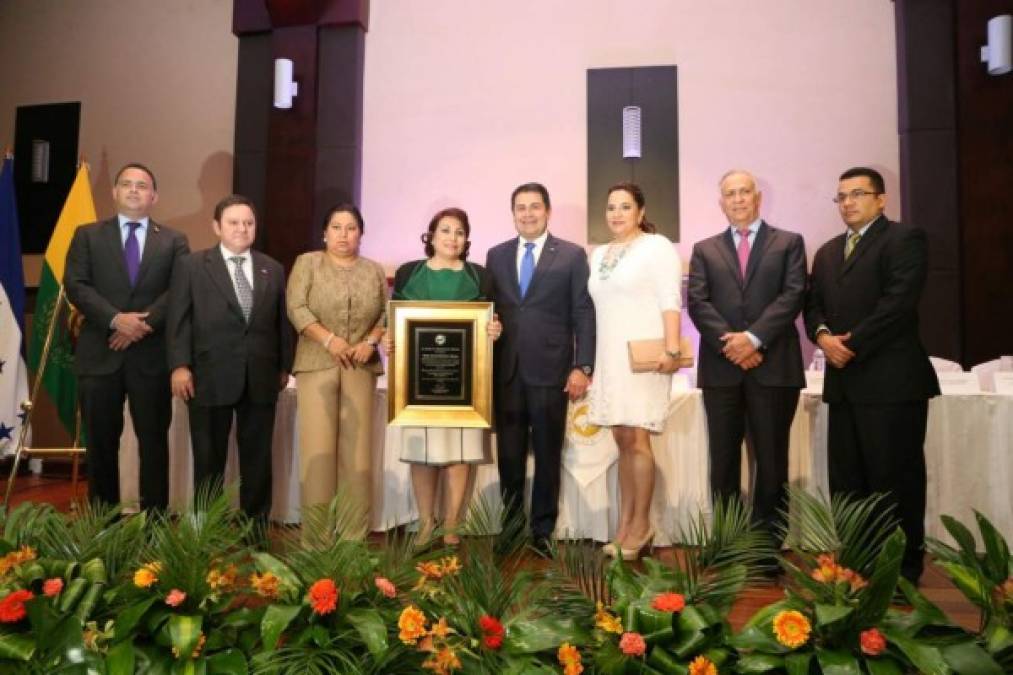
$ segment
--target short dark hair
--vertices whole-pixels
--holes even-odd
[[[223,198],[215,205],[213,218],[215,222],[220,224],[224,210],[230,207],[238,205],[244,205],[250,208],[256,220],[256,208],[250,199],[242,195],[237,194],[233,194]]]
[[[458,220],[461,224],[465,232],[467,239],[460,255],[462,261],[466,260],[471,246],[470,237],[471,228],[467,213],[462,209],[455,207],[449,207],[441,210],[434,215],[430,222],[426,233],[422,234],[420,238],[424,244],[424,251],[427,259],[434,256],[435,250],[432,243],[436,229],[440,221],[445,217],[452,217]]]
[[[513,211],[517,195],[523,192],[536,192],[540,194],[544,202],[546,209],[551,209],[549,194],[544,185],[536,182],[530,182],[521,185],[514,189],[511,196],[511,211]]]
[[[324,217],[324,221],[320,229],[326,231],[328,224],[336,213],[350,213],[359,227],[359,233],[366,232],[366,222],[362,218],[362,213],[359,212],[359,207],[350,202],[341,202],[340,204],[336,204],[327,210],[327,214]]]
[[[874,169],[867,167],[854,167],[849,169],[840,175],[839,180],[842,180],[859,177],[865,177],[869,179],[876,194],[885,194],[886,191],[884,179],[880,173]]]
[[[639,209],[644,209],[646,205],[646,201],[642,190],[637,184],[630,182],[620,182],[610,187],[607,193],[607,197],[617,191],[625,191],[632,195]],[[655,233],[657,230],[656,226],[645,217],[638,226],[643,232],[650,233]]]
[[[154,174],[150,168],[143,164],[136,162],[131,162],[122,166],[117,172],[114,178],[114,186],[117,184],[120,178],[125,171],[132,168],[140,170],[148,174],[148,175],[151,180],[153,191],[157,192],[157,181]]]

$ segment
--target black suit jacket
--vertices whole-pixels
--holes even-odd
[[[595,350],[595,317],[593,303],[587,290],[589,271],[586,252],[579,246],[548,234],[526,296],[520,297],[517,264],[518,237],[513,238],[490,249],[487,256],[486,268],[492,279],[496,310],[503,325],[503,333],[494,348],[495,381],[505,384],[518,375],[526,385],[563,387],[570,372],[575,366],[593,366]]]
[[[917,308],[927,275],[927,240],[923,229],[890,221],[881,215],[868,229],[846,262],[844,256],[846,233],[835,237],[821,247],[814,258],[805,312],[806,330],[814,342],[818,327],[825,325],[836,335],[850,332],[853,336],[845,343],[856,356],[841,370],[828,365],[823,396],[826,402],[885,403],[924,400],[940,393],[938,380],[919,337]]]
[[[806,283],[806,261],[804,243],[800,235],[775,228],[762,221],[751,250],[744,281],[739,269],[738,257],[730,230],[701,241],[694,246],[688,280],[688,311],[701,335],[698,375],[698,386],[735,386],[748,376],[765,386],[803,387],[805,383],[804,370],[795,319],[802,310]],[[762,342],[763,363],[755,368],[745,372],[722,355],[721,334],[749,330]]]
[[[143,252],[135,285],[131,286],[127,273],[118,218],[113,218],[82,226],[75,231],[67,254],[64,282],[69,301],[85,316],[75,351],[75,369],[78,375],[101,375],[113,373],[126,364],[140,372],[155,374],[165,371],[165,341],[164,336],[170,280],[175,263],[189,251],[185,235],[149,219]],[[119,312],[149,312],[146,322],[154,329],[152,333],[120,352],[108,348],[112,319]]]
[[[191,254],[181,259],[173,276],[167,333],[169,369],[187,365],[193,373],[195,388],[194,404],[205,406],[236,404],[245,391],[253,403],[272,403],[278,397],[280,373],[290,371],[293,357],[293,332],[285,310],[285,277],[283,268],[277,261],[257,251],[251,251],[253,266],[253,304],[249,324],[245,321],[236,296],[230,272],[218,246]]]

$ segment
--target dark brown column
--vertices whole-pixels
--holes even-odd
[[[989,76],[979,57],[979,47],[985,42],[987,19],[1011,11],[1009,0],[978,0],[969,3],[952,0],[895,0],[896,16],[902,219],[926,228],[930,243],[930,270],[920,312],[922,334],[930,354],[959,361],[966,367],[1013,352],[1013,306],[1006,288],[1013,260],[1013,166],[1013,75]]]
[[[361,180],[362,110],[364,39],[368,21],[368,0],[234,0],[233,32],[240,38],[236,115],[234,190],[253,199],[261,216],[257,246],[290,268],[297,254],[320,246],[320,221],[328,207],[339,201],[359,202]],[[272,108],[274,60],[278,58],[291,59],[299,90],[289,110]]]

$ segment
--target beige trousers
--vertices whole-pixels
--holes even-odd
[[[329,503],[340,489],[345,498],[359,503],[363,513],[368,517],[371,503],[371,434],[376,375],[367,368],[345,368],[337,366],[329,369],[296,373],[299,438],[301,502],[303,507]]]

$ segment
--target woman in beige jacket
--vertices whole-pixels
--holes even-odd
[[[384,332],[387,283],[382,266],[359,255],[359,245],[365,228],[360,212],[353,204],[341,204],[330,209],[323,223],[324,250],[299,255],[290,274],[287,290],[288,315],[299,336],[293,369],[297,383],[301,497],[302,507],[329,502],[339,490],[357,506],[365,519],[358,534],[366,532],[371,501],[371,437],[373,402],[377,376],[383,372],[377,346]]]

